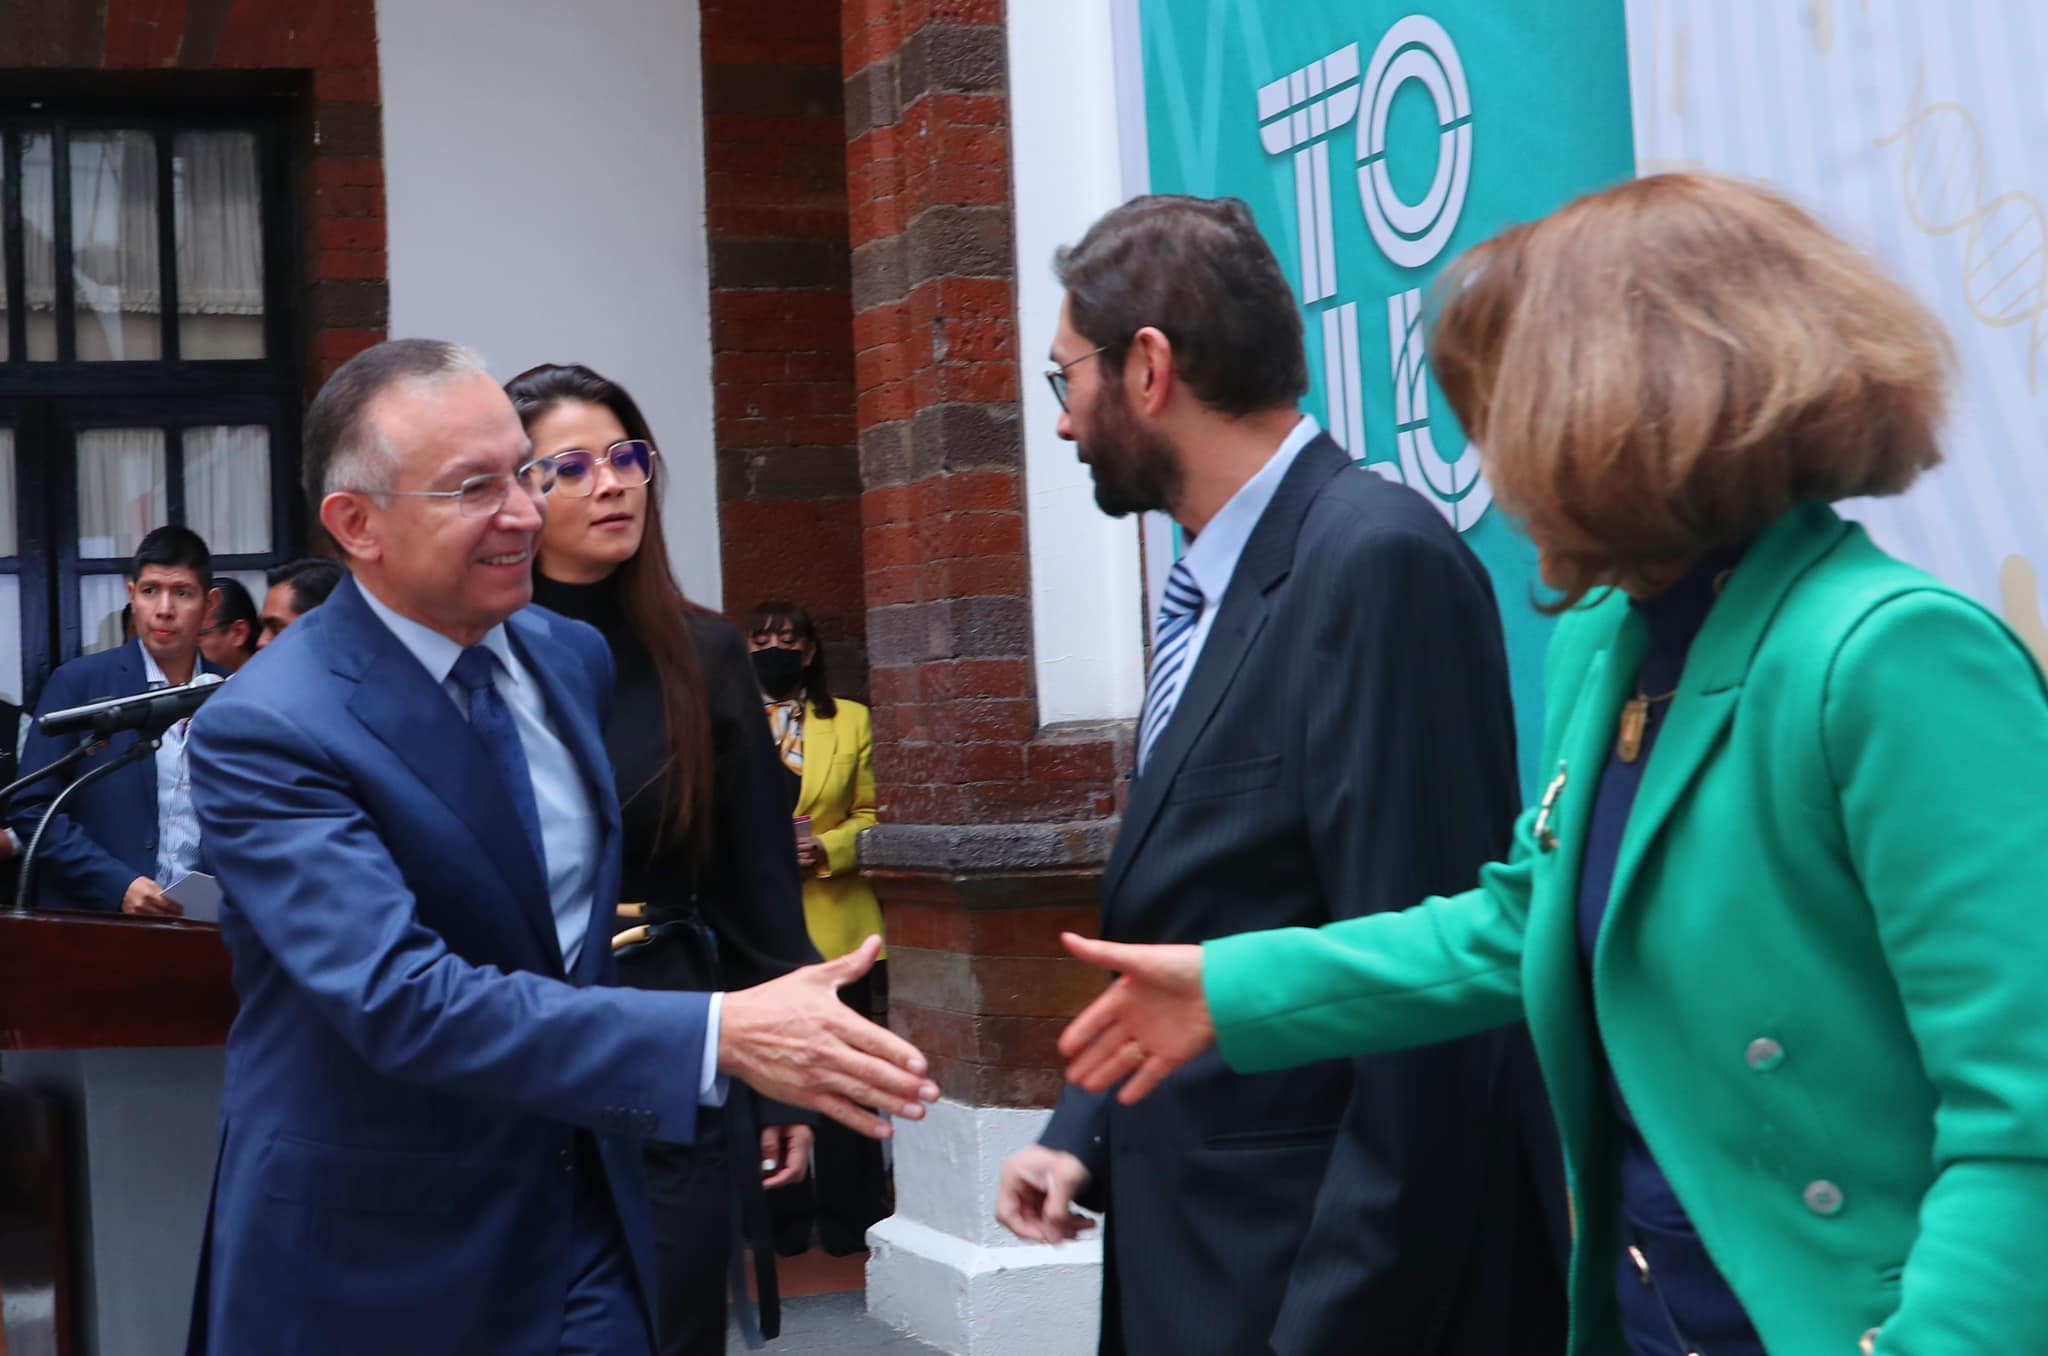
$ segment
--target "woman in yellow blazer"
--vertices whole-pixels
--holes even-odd
[[[857,836],[877,823],[871,716],[866,706],[831,694],[825,653],[815,623],[806,610],[788,602],[759,603],[748,622],[749,646],[770,728],[784,765],[796,828],[795,849],[804,878],[803,897],[808,934],[827,960],[849,953],[884,931],[881,907],[871,887],[858,873]],[[821,1246],[836,1256],[863,1250],[866,1228],[887,1214],[888,1181],[879,1144],[853,1133],[839,1134],[821,1125],[814,1151],[813,1179],[770,1192],[778,1247],[786,1256],[805,1250],[814,1222]],[[886,963],[880,958],[866,977],[841,991],[842,999],[864,1015],[881,1022],[886,1016]]]
[[[1546,665],[1545,791],[1520,819],[1507,857],[1467,893],[1322,929],[1240,935],[1194,949],[1069,945],[1124,976],[1062,1038],[1076,1082],[1133,1100],[1211,1041],[1245,1072],[1446,1040],[1527,1016],[1566,1148],[1578,1225],[1571,1279],[1575,1355],[1955,1356],[2048,1350],[2048,1300],[2035,1261],[2048,1208],[2048,868],[2048,689],[2018,639],[1981,605],[1883,554],[1827,501],[1899,492],[1934,462],[1948,347],[1935,319],[1797,208],[1757,187],[1681,174],[1633,181],[1482,245],[1451,273],[1431,346],[1444,390],[1476,442],[1501,502],[1523,520],[1565,608]]]

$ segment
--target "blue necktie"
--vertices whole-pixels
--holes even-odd
[[[547,872],[546,855],[529,764],[512,714],[492,681],[500,660],[489,648],[479,645],[464,649],[449,675],[467,692],[469,721],[487,750],[522,822],[544,877]]]
[[[1140,726],[1138,768],[1142,772],[1153,747],[1171,715],[1184,685],[1189,650],[1205,599],[1183,559],[1176,561],[1167,578],[1157,627],[1155,653]]]

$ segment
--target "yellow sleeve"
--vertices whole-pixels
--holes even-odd
[[[841,717],[854,729],[856,750],[854,791],[847,817],[842,823],[817,835],[826,852],[826,861],[816,874],[820,879],[854,872],[858,866],[857,839],[859,834],[877,823],[877,796],[873,762],[872,721],[866,709],[855,703],[841,702]]]

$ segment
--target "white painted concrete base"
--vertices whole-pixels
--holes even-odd
[[[1020,1243],[993,1219],[1001,1164],[1013,1150],[1035,1141],[1048,1113],[972,1107],[941,1100],[923,1122],[896,1122],[895,1167],[898,1213],[870,1229],[867,1298],[870,1314],[956,1356],[1092,1356],[1098,1345],[1101,1245],[1092,1239],[1054,1247]]]

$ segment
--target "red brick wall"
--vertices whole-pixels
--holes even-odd
[[[862,860],[884,903],[890,942],[891,1025],[924,1048],[947,1097],[974,1105],[1049,1106],[1061,1084],[1058,1031],[1102,981],[1061,953],[1057,933],[1095,927],[1097,874],[1108,851],[1130,752],[1129,723],[1043,728],[1036,698],[1019,381],[1006,38],[1003,0],[843,0],[843,25],[863,533],[882,826],[863,837]]]
[[[735,620],[756,601],[787,598],[811,610],[826,638],[837,690],[864,697],[866,616],[860,552],[859,465],[855,438],[847,192],[837,0],[702,0],[708,231],[711,263],[716,448],[724,599]]]
[[[301,309],[309,395],[348,357],[385,337],[388,305],[379,79],[374,0],[0,0],[0,63],[12,69],[91,71],[288,71],[310,76],[311,109],[298,146],[304,257]]]
[[[863,486],[862,515],[878,770],[885,819],[930,824],[1083,820],[1113,814],[1122,753],[1114,735],[1040,730],[1033,674],[1030,591],[1020,425],[1005,33],[1001,0],[845,0],[842,8],[853,260],[855,372]]]

